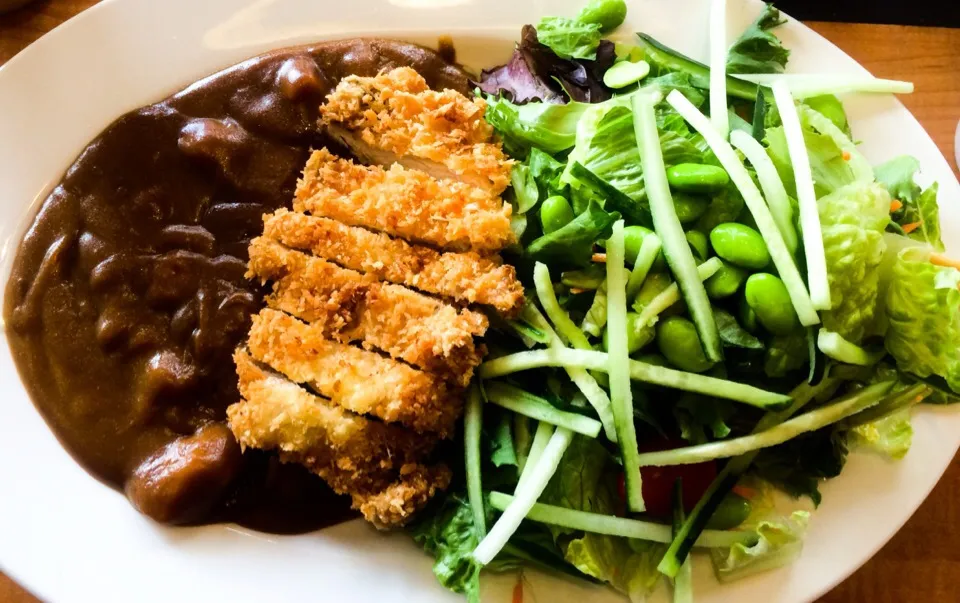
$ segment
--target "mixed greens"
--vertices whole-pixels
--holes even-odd
[[[911,446],[910,408],[919,402],[953,403],[960,392],[960,265],[943,255],[935,185],[918,185],[918,161],[898,156],[875,168],[859,152],[837,92],[910,92],[911,84],[864,78],[783,74],[789,55],[774,32],[786,20],[769,4],[739,39],[727,44],[724,0],[711,3],[710,65],[696,62],[640,32],[631,45],[602,38],[626,18],[624,0],[593,0],[575,17],[547,17],[524,28],[511,61],[481,75],[476,91],[488,102],[487,118],[516,162],[510,198],[519,245],[507,256],[529,289],[524,313],[487,337],[490,356],[477,372],[464,419],[462,479],[412,526],[414,536],[436,560],[435,573],[444,586],[479,601],[479,571],[538,567],[609,584],[638,601],[665,576],[673,583],[675,601],[692,601],[690,575],[692,547],[705,549],[721,582],[788,563],[800,553],[808,512],[779,513],[771,501],[775,489],[820,503],[819,482],[840,474],[848,451],[856,446],[899,459]]]

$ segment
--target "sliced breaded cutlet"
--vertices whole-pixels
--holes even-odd
[[[265,217],[264,235],[292,248],[307,250],[320,257],[350,269],[371,274],[382,280],[403,285],[429,293],[467,302],[491,306],[508,317],[517,315],[524,304],[524,292],[513,266],[502,264],[498,258],[483,256],[475,252],[439,252],[431,248],[410,244],[402,240],[356,227],[351,227],[329,219],[306,215],[282,209]]]
[[[267,365],[299,384],[305,384],[344,408],[360,414],[370,414],[390,423],[400,423],[417,431],[449,437],[463,408],[463,390],[433,373],[428,373],[370,351],[331,340],[325,336],[322,329],[276,310],[266,308],[253,318],[247,346],[254,359]]]
[[[511,207],[499,198],[482,189],[457,181],[439,180],[421,171],[408,169],[396,163],[387,169],[377,166],[365,166],[334,156],[326,148],[314,152],[308,160],[294,198],[293,210],[333,219],[348,225],[364,227],[409,240],[421,242],[447,249],[460,250],[474,249],[482,253],[496,252],[514,243],[516,239],[510,224]]]
[[[503,152],[499,143],[493,141],[493,130],[485,120],[486,103],[483,99],[466,96],[450,89],[439,91],[430,90],[424,78],[411,68],[402,67],[370,77],[349,76],[343,79],[320,108],[321,124],[332,136],[346,144],[362,161],[386,166],[398,163],[409,168],[420,170],[438,178],[456,179],[488,190],[498,196],[509,185],[512,162]]]
[[[241,446],[278,451],[282,461],[304,464],[328,483],[335,491],[352,497],[354,507],[360,509],[366,519],[379,527],[402,525],[439,489],[446,488],[450,479],[450,469],[442,465],[429,466],[424,464],[436,444],[436,440],[396,426],[387,425],[346,411],[329,400],[312,394],[280,375],[261,367],[245,351],[239,350],[234,355],[242,400],[226,409],[230,427]]]
[[[343,343],[358,342],[366,348],[376,348],[395,358],[442,376],[463,386],[468,384],[485,351],[475,345],[473,338],[484,334],[488,325],[487,316],[468,309],[457,309],[449,304],[398,285],[380,282],[373,275],[365,275],[302,252],[293,250],[265,237],[258,237],[251,242],[248,277],[258,277],[261,282],[274,281],[272,294],[267,297],[268,306],[293,315],[309,323],[325,336]]]

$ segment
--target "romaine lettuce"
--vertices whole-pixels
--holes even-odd
[[[874,422],[855,427],[849,431],[849,443],[851,447],[861,447],[887,456],[894,459],[900,459],[907,453],[912,443],[913,429],[912,431],[910,409],[905,409]]]
[[[733,44],[728,51],[726,69],[727,73],[779,73],[783,71],[788,60],[790,52],[770,30],[786,23],[786,19],[781,16],[780,11],[768,2],[758,17]]]
[[[928,252],[921,248],[908,248],[900,252],[893,268],[885,302],[889,324],[885,341],[886,348],[897,362],[898,368],[921,377],[936,375],[944,379],[953,391],[960,393],[960,281],[960,271],[953,268],[937,266],[928,261]]]
[[[754,545],[737,544],[729,549],[710,549],[716,575],[721,582],[727,582],[749,576],[759,572],[785,565],[795,560],[802,552],[803,540],[809,520],[809,513],[802,511],[796,511],[787,517],[772,517],[762,520],[753,528],[759,537]]]
[[[914,179],[920,168],[919,162],[911,156],[902,156],[893,159],[875,168],[876,177],[889,191],[893,198],[901,203],[902,207],[894,211],[892,218],[899,229],[893,229],[905,232],[907,227],[911,227],[908,237],[928,244],[939,251],[944,250],[941,234],[937,197],[938,185],[934,183],[923,191]]]
[[[538,41],[548,47],[561,58],[569,59],[573,58],[595,60],[601,37],[600,25],[595,23],[587,23],[574,19],[559,17],[543,17],[537,27]]]

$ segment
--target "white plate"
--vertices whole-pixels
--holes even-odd
[[[434,45],[438,34],[453,34],[461,60],[474,67],[498,64],[507,58],[521,26],[548,14],[575,14],[582,0],[353,0],[345,2],[306,0],[107,0],[51,33],[0,69],[0,234],[4,242],[1,275],[5,283],[12,251],[39,202],[89,140],[121,113],[157,100],[204,75],[269,49],[323,39],[375,33]],[[4,342],[0,346],[0,566],[43,599],[60,602],[211,600],[220,601],[459,601],[435,584],[428,559],[403,534],[381,535],[358,521],[299,537],[267,536],[228,526],[164,529],[139,516],[121,496],[91,478],[64,452],[26,397]],[[706,563],[698,564],[697,602],[810,601],[844,579],[880,548],[914,512],[950,462],[960,442],[960,413],[927,408],[916,413],[914,446],[902,463],[890,464],[873,457],[853,455],[842,477],[824,487],[824,503],[815,515],[802,559],[791,567],[722,587],[714,583]],[[894,98],[863,96],[848,103],[855,134],[868,158],[876,163],[905,152],[918,156],[928,176],[940,181],[945,241],[960,241],[960,188],[945,160],[918,123]],[[640,29],[697,58],[706,55],[706,0],[647,0],[632,2],[625,33]],[[853,60],[801,24],[792,23],[781,31],[795,71],[863,72]],[[536,601],[618,601],[616,596],[596,587],[529,574]],[[759,1],[730,1],[729,34],[741,31],[760,7]],[[507,602],[514,577],[496,577],[485,580],[485,599]]]

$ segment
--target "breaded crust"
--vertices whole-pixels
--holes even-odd
[[[481,252],[496,252],[516,242],[510,224],[511,207],[482,189],[456,181],[438,180],[421,171],[407,169],[395,163],[387,170],[377,166],[365,166],[334,156],[326,148],[314,152],[308,160],[294,198],[294,210],[333,219],[349,225],[365,227],[403,238],[455,250],[475,249]]]
[[[442,376],[463,386],[468,384],[474,369],[482,359],[483,351],[476,348],[473,337],[484,333],[488,324],[486,316],[468,309],[459,310],[451,305],[401,286],[380,282],[375,277],[340,267],[332,263],[286,247],[264,236],[251,241],[248,277],[258,277],[262,283],[274,279],[273,293],[267,297],[267,304],[310,323],[327,337],[343,343],[359,342],[366,348],[376,348],[396,358]]]
[[[350,269],[374,275],[380,279],[450,298],[492,306],[504,315],[515,316],[520,310],[524,302],[523,287],[517,279],[514,267],[474,252],[444,253],[360,228],[347,226],[333,220],[310,216],[281,209],[265,218],[264,235],[292,248],[308,250],[318,256]]]
[[[339,128],[353,134],[359,143],[389,152],[402,162],[409,157],[438,164],[462,181],[484,188],[498,196],[509,185],[512,163],[503,152],[499,143],[493,142],[493,130],[484,118],[487,105],[483,99],[466,96],[452,90],[434,91],[429,89],[424,78],[411,68],[400,67],[373,77],[349,76],[343,79],[320,108],[321,125],[328,128]],[[342,132],[333,132],[339,138],[344,139]]]
[[[329,400],[313,395],[281,376],[263,369],[245,351],[239,350],[234,355],[243,400],[227,408],[228,423],[241,446],[278,451],[283,461],[302,463],[322,478],[338,493],[351,495],[354,507],[379,528],[402,525],[439,490],[449,485],[450,471],[445,465],[429,466],[421,464],[434,447],[436,440],[404,429],[370,420],[339,408]]]
[[[379,354],[334,341],[324,336],[322,330],[276,310],[265,308],[253,320],[247,345],[253,358],[268,365],[297,383],[307,384],[321,395],[328,397],[344,408],[360,414],[371,414],[389,423],[401,423],[420,432],[435,433],[442,437],[450,436],[463,406],[463,392],[437,375],[425,372]]]

